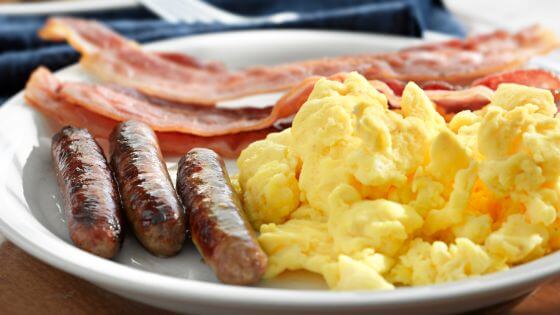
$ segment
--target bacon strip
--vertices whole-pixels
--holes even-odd
[[[558,46],[558,41],[551,31],[537,26],[531,27],[514,34],[502,31],[471,37],[463,41],[453,40],[437,44],[426,45],[393,53],[354,55],[297,62],[267,67],[254,67],[232,73],[217,63],[204,64],[191,57],[165,56],[144,51],[135,43],[127,40],[97,22],[68,18],[51,18],[40,33],[43,38],[51,40],[66,40],[82,54],[81,64],[90,72],[105,81],[134,88],[146,94],[182,103],[195,103],[201,105],[213,105],[219,101],[288,89],[309,76],[328,76],[341,72],[358,71],[370,79],[414,81],[418,83],[443,80],[455,84],[467,84],[488,74],[520,66],[533,56],[546,53]]]
[[[244,131],[257,130],[271,126],[277,117],[271,115],[271,107],[261,109],[257,108],[225,109],[213,107],[204,107],[189,105],[182,105],[146,96],[132,89],[75,82],[63,82],[58,93],[63,100],[83,107],[91,111],[117,121],[138,120],[148,124],[156,131],[170,131],[186,133],[201,136],[212,136],[236,133]]]
[[[93,112],[62,99],[59,94],[62,85],[47,69],[41,68],[32,74],[26,86],[25,95],[27,102],[45,115],[54,119],[60,124],[86,128],[97,138],[107,139],[111,131],[118,121]],[[241,151],[251,143],[257,140],[263,139],[268,133],[279,130],[274,128],[266,128],[266,129],[223,136],[205,137],[173,132],[157,132],[161,147],[164,153],[178,155],[184,153],[195,147],[204,147],[212,149],[227,158],[236,158]]]
[[[520,70],[496,73],[474,81],[472,85],[483,85],[495,90],[502,83],[513,83],[545,89],[554,90],[560,89],[560,77],[552,72],[540,69],[524,69]]]
[[[273,107],[261,108],[226,108],[208,107],[180,104],[145,95],[133,89],[114,86],[76,82],[60,82],[56,93],[61,99],[84,108],[90,111],[117,121],[138,120],[150,125],[155,131],[175,132],[186,133],[205,137],[230,134],[264,129],[273,126],[276,121],[293,115],[306,100],[313,86],[309,86],[306,82],[314,82],[317,78],[312,77],[301,83],[302,88],[294,88],[277,101]],[[48,70],[43,68],[35,71],[48,72]],[[56,80],[53,76],[52,81]]]

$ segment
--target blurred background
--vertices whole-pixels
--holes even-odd
[[[341,30],[380,33],[402,36],[421,37],[431,40],[438,40],[453,37],[463,37],[469,34],[489,31],[499,28],[514,30],[536,23],[540,23],[555,30],[560,34],[560,24],[556,22],[560,6],[560,1],[548,0],[531,1],[485,0],[316,0],[185,0],[180,8],[176,8],[177,1],[169,0],[65,0],[49,1],[27,0],[0,0],[0,82],[4,83],[0,88],[0,101],[5,100],[22,88],[31,71],[42,64],[54,71],[77,61],[79,55],[65,44],[47,43],[37,38],[37,30],[50,15],[69,15],[97,19],[116,29],[120,33],[139,42],[147,42],[186,35],[219,31],[261,28],[295,28]],[[205,7],[192,10],[192,2]],[[212,13],[211,18],[200,16],[204,12]]]
[[[527,0],[495,0],[491,1],[483,0],[444,0],[443,2],[449,9],[465,26],[468,31],[482,31],[497,27],[512,27],[517,28],[532,23],[542,23],[560,32],[560,25],[557,21],[560,5],[559,1],[553,0],[539,0],[535,1]],[[0,4],[16,4],[27,3],[56,2],[54,1],[26,0],[0,0]],[[90,0],[63,0],[66,2],[93,2]],[[110,3],[119,2],[119,0],[100,0]],[[131,3],[136,2],[135,0],[126,0],[122,3]]]

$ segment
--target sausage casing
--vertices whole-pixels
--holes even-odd
[[[241,207],[240,201],[233,189],[223,161],[214,151],[207,149],[193,149],[183,156],[179,163],[179,168],[177,176],[177,191],[187,211],[190,225],[192,240],[208,265],[212,268],[220,281],[231,284],[252,284],[259,281],[266,269],[267,257],[260,247],[253,231]]]
[[[153,254],[159,256],[171,256],[177,254],[181,249],[185,239],[186,231],[186,226],[184,210],[178,198],[162,156],[155,134],[151,128],[145,124],[134,121],[117,124],[110,137],[111,165],[114,171],[121,195],[126,216],[137,238],[145,248]]]
[[[122,242],[121,206],[116,184],[108,164],[99,145],[86,129],[75,128],[66,126],[52,138],[52,156],[57,179],[64,201],[64,209],[71,239],[77,247],[102,257],[109,258],[113,257],[118,251]]]

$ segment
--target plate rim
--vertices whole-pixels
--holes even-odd
[[[11,226],[9,216],[0,210],[0,232],[9,240],[36,258],[64,271],[102,286],[106,285],[126,291],[178,298],[184,301],[195,301],[203,304],[248,306],[255,307],[271,307],[280,306],[286,309],[324,308],[341,307],[349,308],[382,307],[429,303],[444,299],[456,299],[464,296],[483,295],[502,289],[540,281],[560,271],[560,252],[553,253],[531,262],[504,271],[443,284],[414,287],[405,287],[390,291],[364,291],[342,292],[312,290],[308,291],[285,289],[236,286],[174,277],[137,269],[113,261],[100,258],[81,250],[57,237],[29,213],[34,220],[31,224],[37,224],[48,233],[53,235],[54,239],[27,235]],[[390,38],[412,42],[411,38],[367,33],[297,29],[288,30],[252,30],[223,32],[188,36],[154,42],[146,45],[149,50],[202,37],[233,36],[245,33],[320,33],[324,35],[336,35],[377,38]],[[20,103],[23,97],[22,91],[7,100],[0,108],[0,116]],[[72,65],[55,72],[58,76],[78,65]],[[0,196],[0,204],[7,205],[5,191]],[[61,249],[63,253],[71,254],[66,257],[56,250]],[[0,157],[11,153],[2,151]],[[0,183],[6,180],[0,178]]]

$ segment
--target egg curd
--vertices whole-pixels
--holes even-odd
[[[296,115],[291,128],[251,144],[238,158],[238,190],[250,221],[260,233],[258,240],[270,259],[265,278],[272,278],[287,270],[303,269],[322,275],[332,290],[371,290],[392,289],[396,286],[423,285],[451,281],[498,271],[542,256],[560,247],[560,180],[560,121],[553,116],[558,112],[550,91],[511,84],[502,84],[494,94],[491,104],[478,111],[464,111],[457,114],[447,123],[421,89],[412,82],[405,87],[400,111],[389,110],[386,97],[377,91],[359,74],[351,73],[343,83],[323,79],[318,82],[308,100]]]

